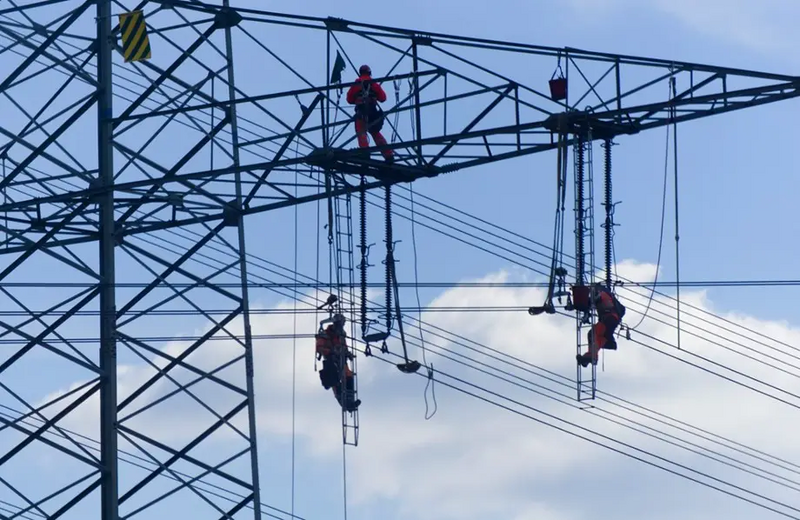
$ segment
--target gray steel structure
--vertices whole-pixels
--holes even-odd
[[[193,518],[258,518],[270,512],[260,499],[256,433],[245,216],[360,191],[362,175],[368,189],[426,178],[558,148],[557,134],[607,140],[645,130],[798,97],[799,77],[681,62],[421,32],[327,18],[298,16],[192,1],[41,0],[9,2],[0,14],[3,119],[0,123],[3,201],[0,205],[0,281],[2,326],[0,497],[4,518],[161,518],[191,509]],[[385,132],[392,132],[395,115],[413,116],[412,133],[391,139],[399,160],[390,166],[376,154],[366,158],[355,149],[351,113],[339,96],[351,83],[330,84],[337,49],[349,63],[347,77],[356,77],[350,55],[367,56],[389,95]],[[122,63],[118,14],[140,8],[145,10],[153,56],[145,62]],[[184,332],[158,312],[183,308],[206,320],[198,336],[174,338]],[[550,71],[563,61],[569,88],[567,99],[555,101],[545,89]],[[134,387],[119,389],[117,369],[123,357],[153,370],[139,376]],[[53,476],[21,456],[33,449],[63,455]],[[193,422],[190,406],[210,416],[208,423]],[[45,373],[38,369],[46,359],[63,367]],[[119,442],[138,455],[122,461]],[[179,423],[188,442],[170,438]],[[223,429],[230,454],[219,455]],[[315,63],[301,45],[316,46]],[[289,175],[299,171],[304,175],[300,184]],[[377,61],[395,66],[382,73]],[[229,261],[212,262],[222,251]],[[230,348],[214,348],[223,337]],[[42,392],[32,396],[29,380]],[[669,95],[670,80],[679,88]]]

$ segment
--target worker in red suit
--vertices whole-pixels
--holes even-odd
[[[586,353],[575,356],[582,367],[587,367],[590,363],[597,364],[600,349],[617,350],[617,345],[613,335],[615,330],[619,325],[626,309],[612,293],[606,289],[598,282],[592,289],[591,295],[598,317],[598,321],[588,333],[588,341],[589,347]]]
[[[371,135],[375,143],[380,147],[384,147],[388,144],[381,131],[385,119],[378,103],[386,102],[387,96],[380,84],[372,80],[370,66],[362,65],[359,70],[359,76],[355,85],[351,86],[347,93],[347,102],[355,107],[355,127],[359,148],[367,148],[369,144],[367,133]],[[388,163],[392,163],[394,159],[393,149],[382,148],[381,152]]]
[[[341,314],[337,314],[332,317],[333,322],[324,329],[319,331],[316,336],[316,350],[317,358],[323,360],[323,369],[318,373],[322,384],[325,389],[332,389],[336,399],[347,412],[354,412],[362,402],[355,398],[355,386],[354,375],[347,362],[349,358],[353,359],[352,353],[348,350],[346,341],[347,335],[344,329],[345,319]]]

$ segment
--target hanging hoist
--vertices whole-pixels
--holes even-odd
[[[556,312],[552,299],[557,297],[559,304],[563,303],[562,297],[567,297],[566,308],[571,311],[572,303],[570,293],[566,288],[566,277],[568,273],[563,264],[564,217],[566,213],[567,173],[567,159],[568,145],[567,136],[563,131],[563,114],[559,122],[559,130],[557,152],[557,187],[556,210],[551,265],[551,274],[548,285],[548,291],[543,305],[529,308],[529,314],[538,315],[543,313],[552,314]]]
[[[404,363],[399,363],[395,366],[402,372],[411,374],[417,372],[421,366],[419,362],[409,360],[407,346],[403,328],[403,322],[399,299],[399,291],[395,265],[394,250],[395,242],[392,235],[393,229],[391,218],[391,186],[385,186],[385,193],[386,217],[386,233],[387,255],[385,262],[386,263],[387,287],[387,322],[391,319],[390,308],[391,299],[390,297],[391,293],[388,289],[393,289],[394,297],[395,315],[401,343],[403,349]]]

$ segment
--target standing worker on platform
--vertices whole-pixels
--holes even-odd
[[[360,148],[367,148],[369,144],[367,132],[371,135],[376,145],[380,147],[386,147],[387,142],[380,131],[383,127],[384,117],[378,103],[386,102],[387,96],[380,84],[372,80],[370,66],[362,65],[359,70],[359,76],[355,85],[351,86],[347,93],[347,102],[355,107],[355,126],[358,142]],[[382,148],[381,152],[388,163],[394,163],[393,150],[386,148]]]
[[[592,301],[597,311],[598,321],[590,330],[588,334],[588,340],[589,348],[587,352],[576,356],[578,363],[583,367],[587,367],[590,363],[597,364],[599,349],[616,350],[617,346],[613,334],[625,313],[626,309],[612,293],[606,289],[598,282],[592,289],[591,294]]]

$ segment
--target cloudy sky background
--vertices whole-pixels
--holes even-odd
[[[764,504],[755,492],[798,509],[769,505],[800,518],[800,454],[794,440],[798,414],[796,347],[800,341],[792,288],[715,288],[682,291],[682,351],[677,351],[673,291],[653,299],[647,321],[598,367],[600,398],[589,411],[574,401],[574,325],[571,319],[514,312],[423,313],[422,340],[414,315],[406,318],[412,356],[434,362],[437,413],[426,421],[426,379],[405,375],[378,359],[359,359],[360,446],[346,449],[348,518],[574,520],[602,517],[694,520],[720,514],[733,520],[770,517],[764,510],[646,464],[650,462]],[[616,0],[539,3],[520,1],[481,3],[410,1],[394,5],[332,4],[315,0],[292,7],[299,13],[492,38],[791,73],[800,65],[793,50],[799,42],[792,25],[800,10],[790,2]],[[793,278],[795,224],[794,127],[794,101],[686,124],[679,128],[681,191],[681,275],[684,280]],[[263,502],[306,519],[343,518],[343,471],[340,413],[331,394],[322,389],[314,369],[311,339],[256,341],[256,384]],[[486,281],[491,282],[542,281],[537,264],[549,251],[526,239],[551,243],[554,155],[544,154],[417,183],[418,202],[451,214],[435,202],[445,203],[526,237],[521,238],[460,215],[472,228],[419,208],[418,222],[441,228],[421,215],[428,214],[509,249],[516,264],[416,226],[420,282]],[[619,139],[615,152],[615,199],[624,201],[616,213],[618,276],[642,283],[655,278],[664,164],[664,130]],[[526,307],[543,301],[541,289],[458,288],[419,291],[423,307]],[[250,251],[288,269],[294,264],[293,209],[254,217],[247,226]],[[186,398],[157,408],[140,419],[152,434],[181,445],[211,419]],[[253,317],[254,334],[311,334],[317,327],[314,315],[267,314]],[[47,475],[53,485],[70,473],[60,456],[42,454],[5,467],[31,484]],[[316,205],[299,208],[298,265],[304,276],[315,278]],[[12,383],[33,399],[77,386],[82,378],[50,371],[53,379],[32,384],[17,373]],[[409,221],[396,219],[401,282],[414,281]],[[626,322],[634,325],[648,303],[649,291],[635,288],[619,290],[629,310]],[[674,280],[672,209],[669,202],[660,280]],[[91,400],[63,424],[92,437],[97,403]],[[142,362],[120,368],[121,395],[147,378],[148,368]],[[261,289],[252,291],[253,308],[292,309],[292,302]],[[193,358],[199,366],[216,367],[234,351],[222,342]],[[236,450],[236,434],[228,429],[215,443],[219,458]],[[167,324],[174,335],[193,335],[203,332],[189,319]],[[217,408],[234,403],[229,394],[197,392]],[[171,514],[199,511],[200,503],[186,502],[164,506]],[[371,53],[348,49],[357,62],[369,60],[376,74],[383,72]],[[524,67],[507,57],[498,57],[496,67],[511,71]],[[416,306],[414,291],[402,292],[403,305]],[[253,266],[254,276],[287,281]],[[380,212],[374,211],[375,229],[380,229]],[[636,456],[640,461],[612,451],[608,447]],[[711,443],[708,431],[724,438]],[[493,238],[476,226],[501,235]],[[403,186],[397,198],[410,196]]]

